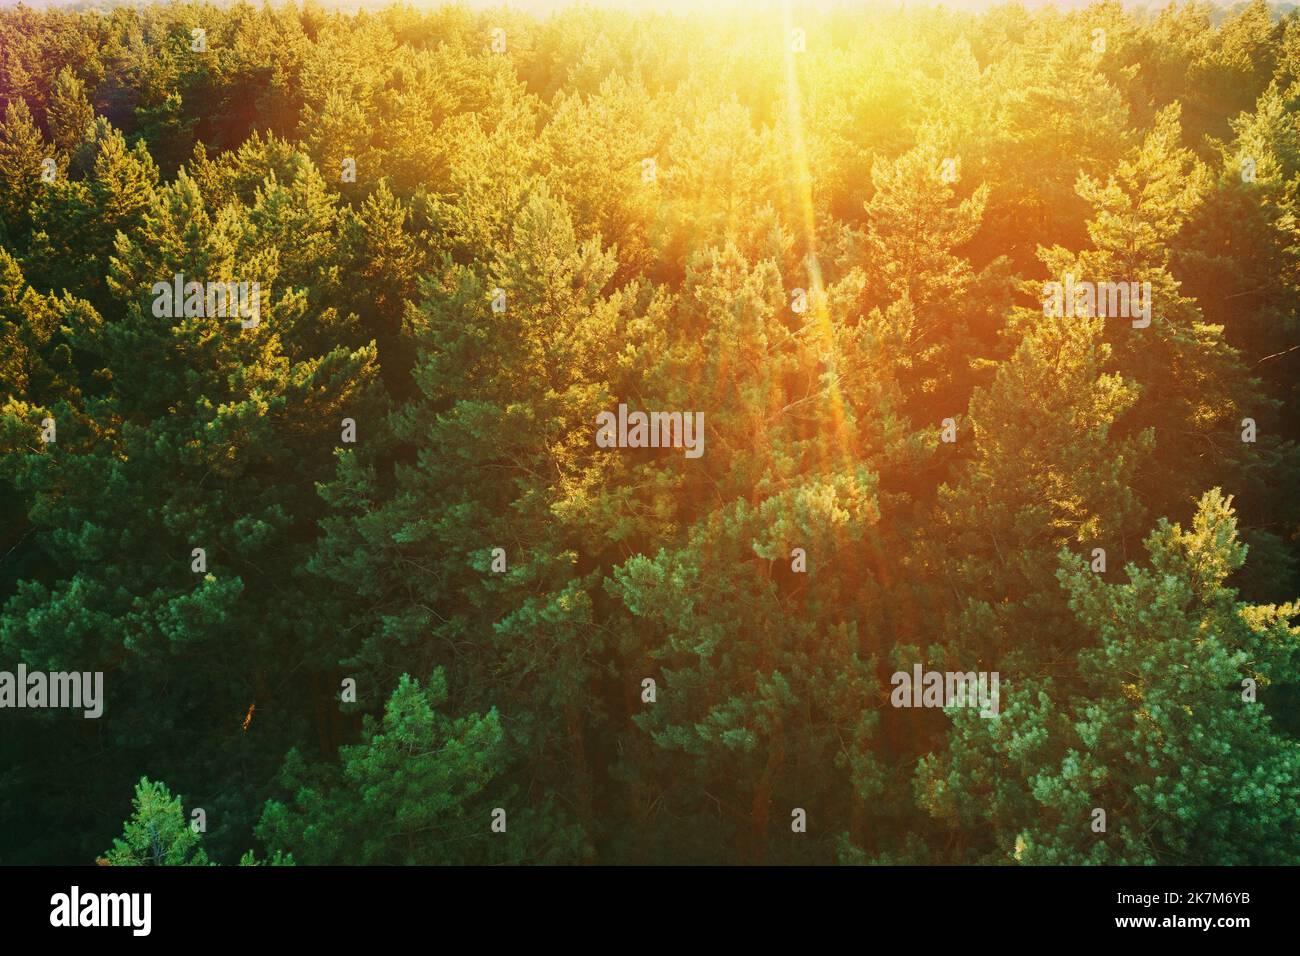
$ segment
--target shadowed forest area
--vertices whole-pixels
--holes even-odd
[[[674,15],[576,7],[544,15],[453,7],[334,12],[309,0],[298,6],[167,3],[96,10],[0,9],[0,671],[103,673],[102,715],[0,697],[0,863],[1300,864],[1300,217],[1300,18],[1258,2],[1223,10],[1196,3],[1149,11],[995,7],[979,14],[894,4]],[[900,696],[896,677],[933,671],[997,676],[997,712]],[[619,409],[701,423],[691,446],[599,429]]]

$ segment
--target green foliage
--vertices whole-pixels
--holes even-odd
[[[1300,19],[1255,2],[1229,13],[1189,4],[1145,14],[1104,2],[1076,12],[1003,6],[978,15],[908,6],[804,13],[807,49],[794,53],[780,17],[739,12],[660,16],[575,8],[542,20],[519,12],[393,6],[365,13],[174,2],[96,12],[0,10],[0,667],[104,672],[107,707],[97,721],[39,709],[0,716],[0,805],[28,822],[0,833],[3,862],[86,862],[119,831],[121,802],[134,785],[135,803],[109,864],[786,863],[1300,863],[1300,652],[1293,599],[1300,590],[1300,431]],[[891,707],[891,675],[914,666],[1001,674],[1001,713]],[[618,408],[703,414],[704,450],[598,447],[595,416]],[[1150,283],[1151,321],[1043,314],[1043,284],[1066,278]],[[156,310],[154,283],[258,281],[261,320]],[[211,830],[195,834],[166,785],[196,796]]]
[[[179,796],[173,797],[164,783],[154,783],[142,777],[136,787],[133,801],[134,813],[125,825],[122,837],[114,840],[112,848],[104,855],[108,864],[118,866],[203,866],[210,864],[200,844],[201,838],[185,818]]]
[[[508,759],[504,731],[496,711],[453,719],[441,712],[447,701],[447,686],[442,670],[436,670],[427,688],[403,674],[384,708],[382,722],[366,717],[359,744],[342,747],[339,766],[308,767],[297,753],[290,754],[284,770],[283,788],[294,795],[292,804],[268,801],[257,833],[269,845],[291,847],[297,859],[307,864],[356,863],[442,864],[526,859],[527,839],[515,837],[496,843],[488,825],[497,802],[511,795],[496,783]],[[526,827],[526,821],[507,819],[506,836]]]
[[[1180,864],[1209,859],[1225,864],[1278,864],[1294,860],[1300,847],[1293,822],[1300,809],[1300,755],[1293,739],[1277,730],[1265,700],[1243,692],[1247,678],[1263,688],[1295,684],[1300,664],[1296,604],[1259,606],[1241,603],[1225,581],[1246,559],[1229,503],[1216,488],[1202,497],[1190,531],[1163,521],[1145,543],[1151,567],[1129,566],[1127,584],[1101,582],[1080,557],[1063,550],[1059,578],[1068,593],[1070,609],[1091,642],[1077,653],[1077,677],[1074,683],[1045,677],[1015,683],[996,723],[958,714],[947,754],[922,760],[915,785],[921,803],[948,827],[977,835],[968,852],[975,859],[1041,864],[1069,863]],[[1096,809],[1107,812],[1104,833],[1091,826]]]

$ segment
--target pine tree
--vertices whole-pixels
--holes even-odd
[[[286,760],[281,783],[293,802],[268,801],[258,828],[259,837],[270,846],[292,848],[295,858],[307,864],[392,864],[421,865],[481,862],[487,859],[517,862],[528,858],[530,815],[522,810],[516,793],[502,787],[499,780],[508,760],[506,733],[496,711],[453,718],[443,713],[448,697],[446,678],[440,668],[432,674],[427,687],[403,674],[384,708],[382,722],[366,716],[361,742],[341,748],[339,765],[310,766],[294,751]],[[504,809],[505,832],[493,831],[493,810]]]
[[[74,159],[81,145],[90,138],[94,120],[94,111],[87,97],[84,83],[67,67],[62,67],[54,82],[46,112],[46,118],[53,144],[67,158]]]
[[[1255,606],[1240,602],[1226,581],[1245,559],[1230,501],[1216,489],[1202,496],[1190,530],[1162,520],[1145,543],[1150,567],[1127,566],[1128,583],[1106,583],[1077,555],[1062,552],[1059,578],[1068,595],[1070,611],[1093,640],[1078,653],[1069,671],[1051,676],[1005,674],[1003,713],[993,721],[966,712],[955,714],[949,752],[920,762],[916,789],[929,813],[975,838],[970,850],[979,860],[1047,864],[1267,864],[1295,858],[1298,842],[1291,822],[1300,806],[1300,751],[1293,737],[1277,730],[1271,687],[1296,681],[1296,604]]]
[[[110,866],[206,866],[210,863],[201,845],[201,837],[185,818],[179,796],[173,797],[165,783],[154,783],[142,777],[135,789],[133,816],[126,822],[121,839],[116,839],[104,858]]]
[[[29,209],[39,190],[46,160],[53,158],[45,147],[39,131],[35,126],[25,100],[19,98],[9,100],[5,108],[4,118],[0,125],[0,239],[20,249],[30,225]],[[55,175],[61,173],[56,162]]]

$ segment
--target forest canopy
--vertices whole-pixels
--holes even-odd
[[[0,9],[0,672],[0,862],[126,865],[563,863],[1300,864],[1300,391],[1300,18],[1257,1],[1225,11],[1195,2],[1136,12],[1109,1],[1073,11],[854,4],[670,14],[576,7],[550,13],[399,5],[353,12],[302,5],[165,3],[85,9]]]

